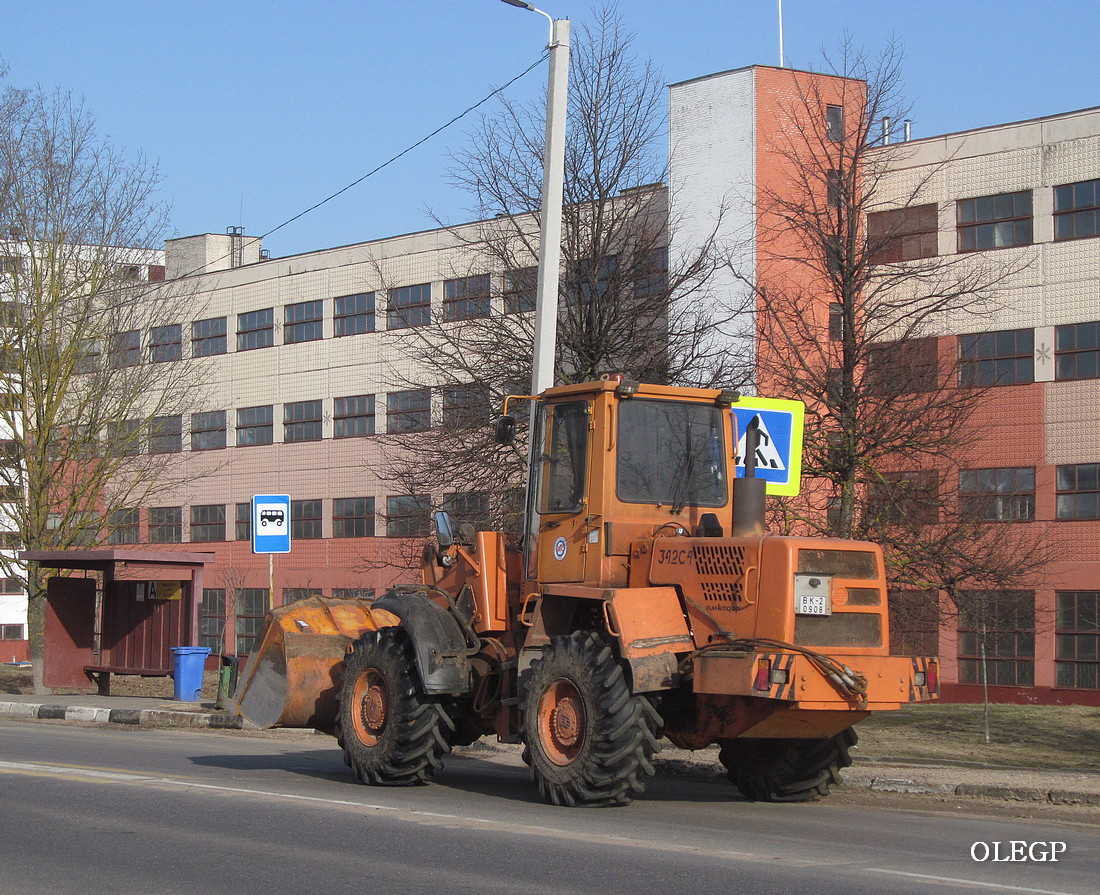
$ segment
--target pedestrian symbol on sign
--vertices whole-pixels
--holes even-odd
[[[757,414],[750,423],[745,432],[741,433],[737,448],[737,456],[736,465],[742,468],[745,464],[745,452],[748,429],[755,428],[758,433],[758,441],[755,456],[755,465],[757,469],[785,470],[786,466],[767,427],[765,420],[761,414]]]

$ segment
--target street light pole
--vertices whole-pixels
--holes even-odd
[[[549,66],[541,207],[541,222],[532,371],[532,393],[537,395],[554,384],[558,295],[560,271],[562,212],[564,185],[565,139],[568,83],[570,22],[566,19],[555,19],[525,0],[502,0],[502,2],[543,15],[550,21]]]

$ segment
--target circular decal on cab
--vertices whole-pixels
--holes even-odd
[[[565,537],[558,537],[554,543],[554,555],[557,560],[562,560],[565,558],[567,551],[567,543]]]

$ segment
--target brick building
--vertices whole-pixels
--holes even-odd
[[[180,453],[187,485],[160,506],[134,508],[131,523],[115,530],[112,543],[182,544],[218,555],[207,577],[202,613],[204,643],[217,651],[246,652],[267,607],[307,593],[370,593],[409,577],[394,562],[403,545],[424,532],[429,505],[479,507],[484,494],[409,495],[383,476],[379,442],[388,433],[426,431],[444,417],[444,389],[409,389],[408,330],[438,320],[506,313],[505,302],[528,308],[530,295],[518,301],[508,271],[487,269],[467,249],[479,225],[470,224],[264,261],[258,242],[237,234],[172,240],[167,247],[168,278],[188,274],[196,287],[195,314],[166,334],[178,363],[204,363],[207,385],[202,404],[158,432],[158,449]],[[1013,611],[1003,615],[990,659],[994,698],[1100,703],[1100,442],[1095,421],[1100,412],[1100,108],[883,146],[890,168],[877,215],[897,214],[913,182],[931,172],[896,259],[978,252],[1029,260],[1001,294],[1002,309],[986,319],[962,314],[937,320],[933,336],[939,354],[958,359],[962,377],[991,389],[980,412],[983,434],[956,474],[939,478],[937,486],[981,505],[1006,525],[1030,526],[1057,541],[1059,553],[1037,586],[1004,594]],[[753,306],[743,275],[795,250],[775,224],[757,213],[759,197],[791,174],[772,150],[786,128],[808,126],[784,114],[798,78],[811,80],[822,104],[817,125],[829,132],[860,114],[861,82],[754,66],[673,85],[670,94],[669,254],[688,254],[715,230],[731,249],[733,263],[713,291]],[[914,633],[916,647],[943,655],[944,678],[953,697],[971,699],[978,693],[974,632],[946,613]],[[247,502],[260,493],[290,493],[295,550],[272,561],[250,554]],[[754,358],[763,349],[749,312],[749,326],[730,330],[730,349]],[[816,309],[827,327],[829,308]]]

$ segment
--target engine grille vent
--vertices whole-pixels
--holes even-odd
[[[693,549],[696,571],[704,599],[708,605],[744,602],[743,579],[745,564],[745,552],[742,547],[733,545],[701,545],[697,543]]]

